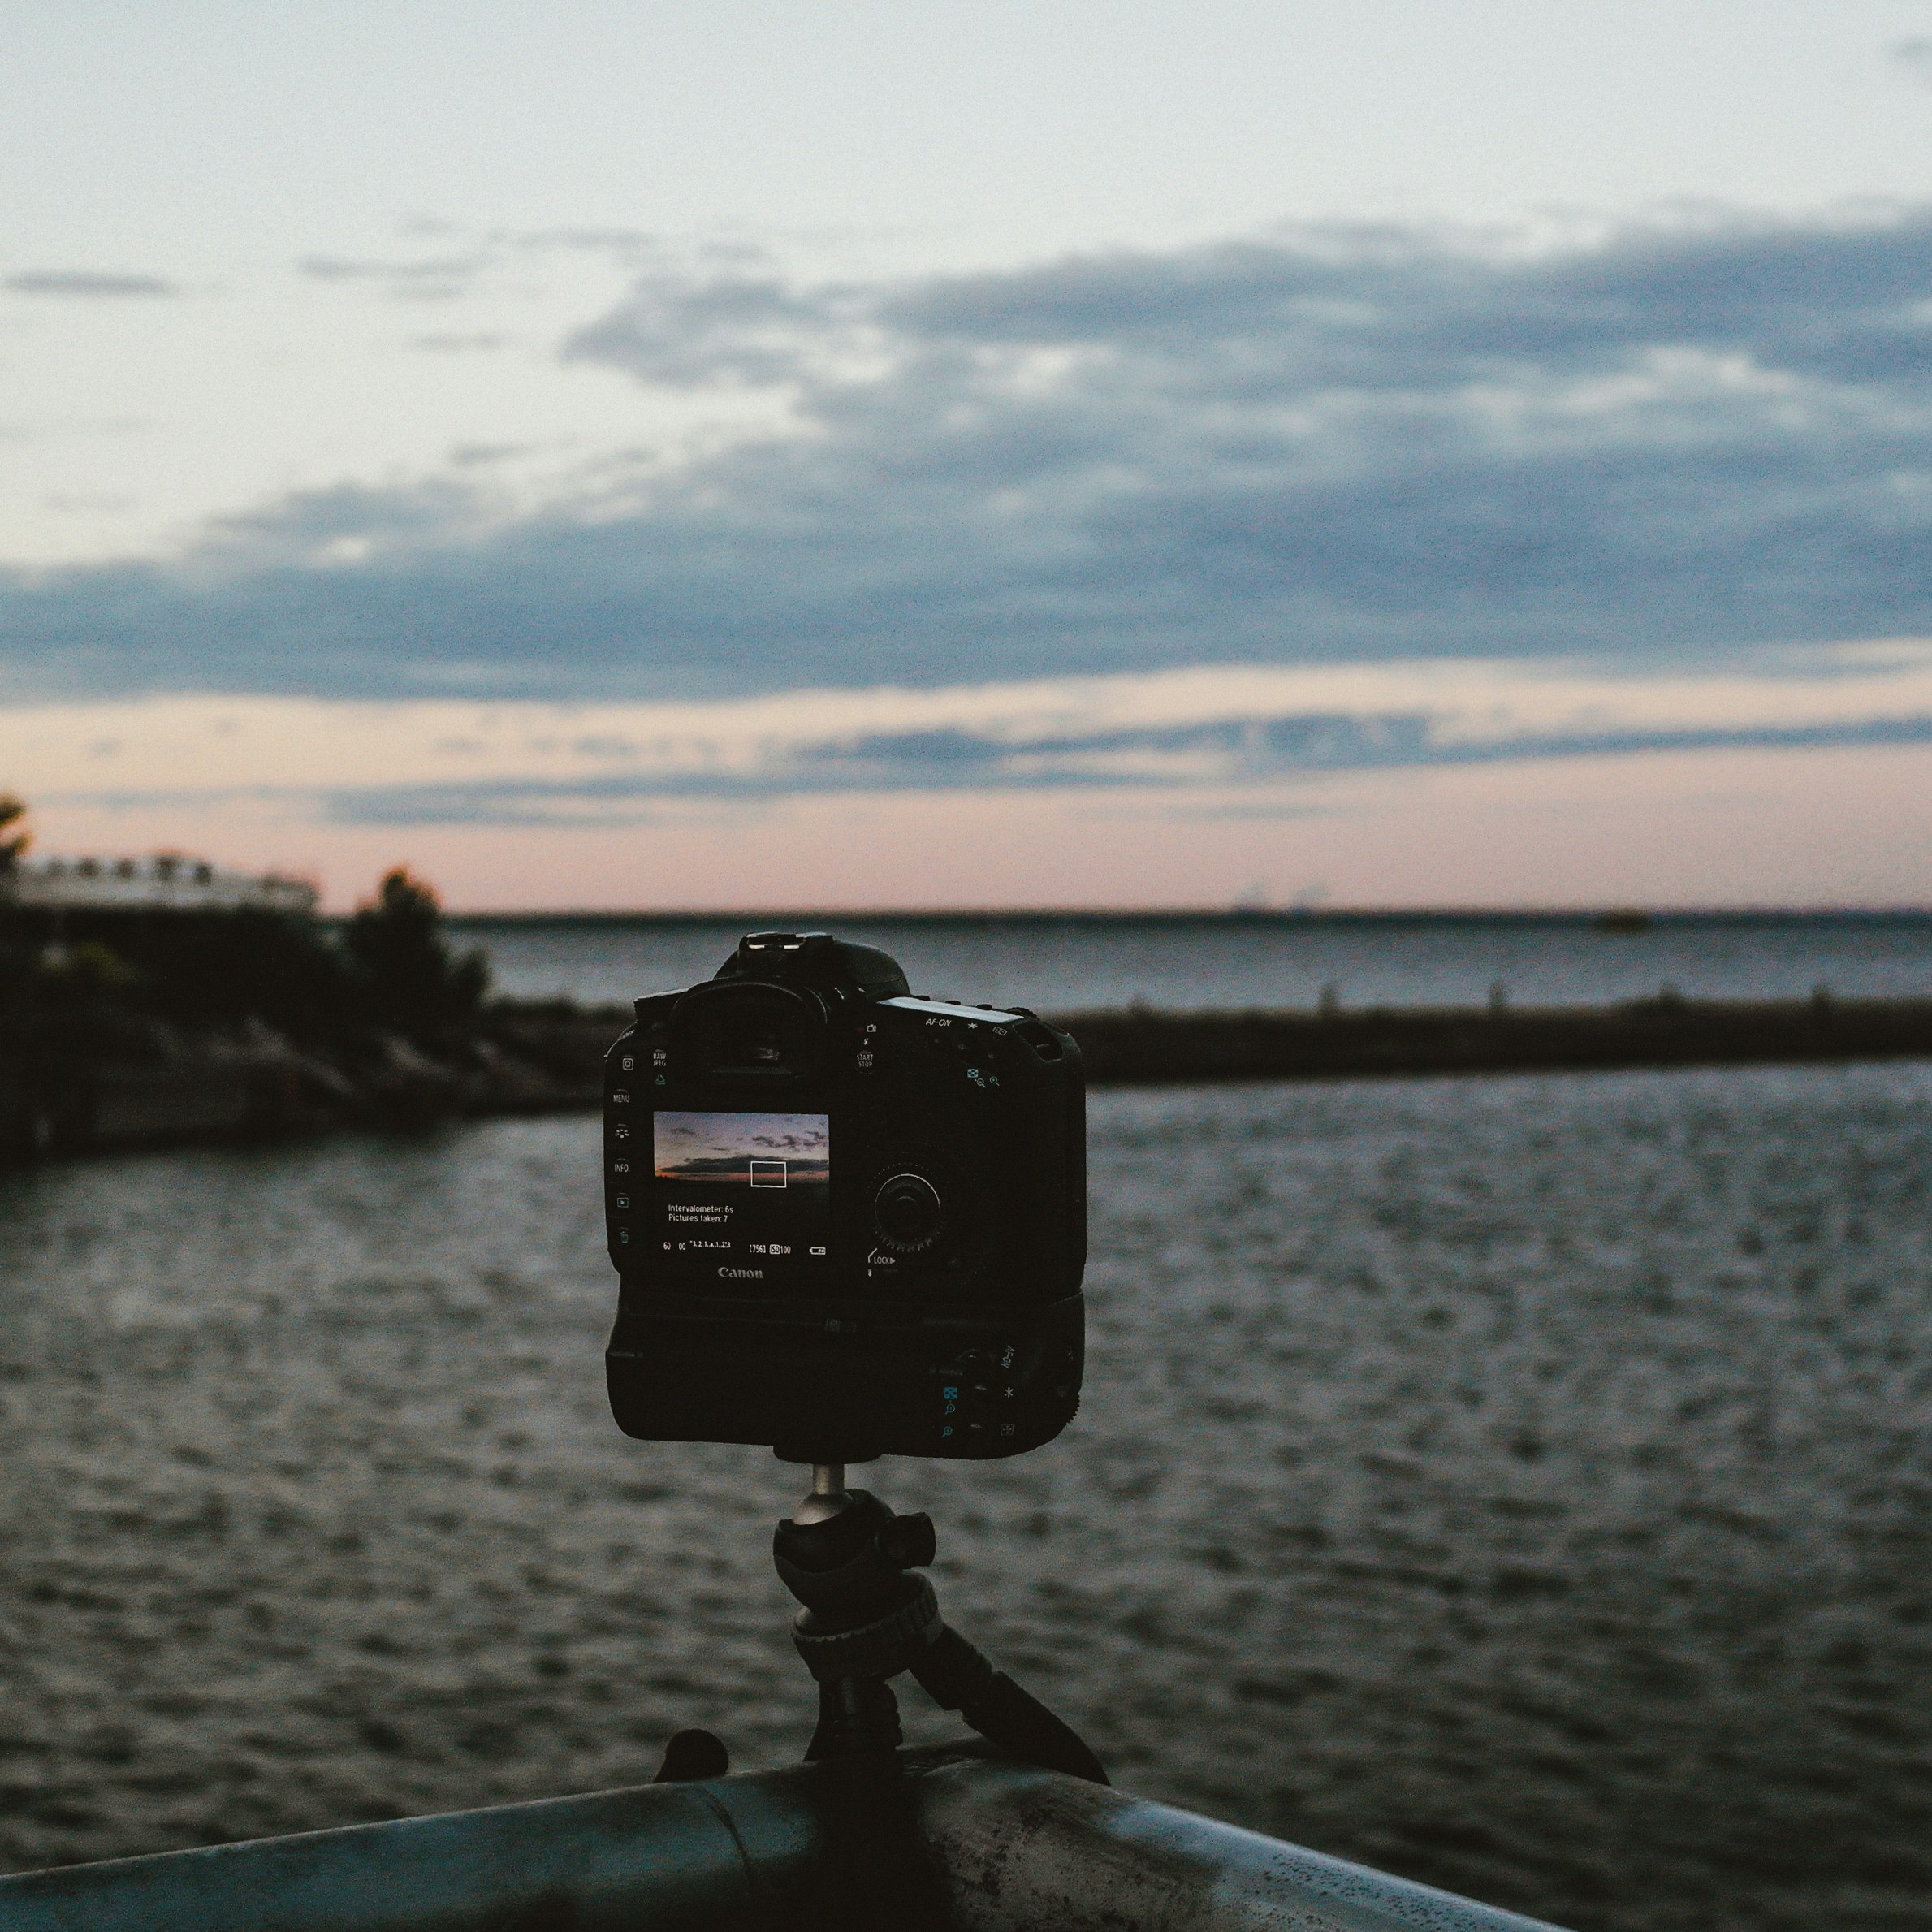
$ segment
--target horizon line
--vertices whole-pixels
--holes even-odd
[[[1611,902],[1592,905],[1294,905],[1102,906],[797,907],[516,908],[444,910],[447,923],[748,924],[776,930],[800,921],[825,920],[901,924],[964,923],[1294,922],[1401,919],[1637,923],[1651,921],[1866,918],[1932,918],[1932,905],[1917,903],[1839,905],[1662,905]]]

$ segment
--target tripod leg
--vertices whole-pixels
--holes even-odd
[[[937,1932],[942,1922],[936,1886],[922,1857],[914,1830],[913,1795],[897,1755],[901,1735],[896,1697],[889,1685],[881,1679],[845,1677],[821,1683],[820,1718],[807,1757],[819,1765],[828,1809],[828,1839],[820,1874],[821,1922],[826,1932]]]
[[[958,1709],[966,1722],[994,1744],[1022,1761],[1103,1785],[1109,1782],[1096,1756],[1076,1732],[949,1627],[942,1626],[939,1635],[910,1666],[915,1679],[944,1709]]]
[[[707,1731],[693,1728],[679,1731],[668,1740],[660,1768],[652,1782],[663,1783],[707,1779],[725,1775],[729,1769],[729,1754],[720,1740]]]
[[[819,1717],[810,1740],[805,1753],[805,1761],[817,1762],[826,1755],[829,1740],[837,1724],[837,1711],[833,1701],[833,1687],[830,1683],[821,1682],[818,1684],[819,1701]]]
[[[805,1757],[806,1762],[818,1762],[836,1758],[842,1761],[892,1759],[902,1740],[897,1699],[889,1685],[881,1679],[847,1677],[819,1682],[819,1716]]]
[[[932,1562],[936,1541],[930,1518],[918,1514],[900,1518],[867,1492],[843,1490],[841,1472],[829,1464],[815,1472],[814,1492],[773,1535],[774,1558],[782,1582],[804,1607],[793,1624],[794,1643],[820,1687],[819,1717],[807,1755],[820,1771],[828,1830],[821,1891],[825,1926],[863,1928],[862,1932],[926,1932],[943,1924],[940,1890],[915,1835],[913,1794],[897,1756],[901,1735],[896,1700],[887,1680],[907,1668],[944,1709],[962,1710],[968,1723],[1016,1758],[1104,1784],[1107,1778],[1092,1753],[1072,1731],[943,1623],[931,1582],[911,1574]]]

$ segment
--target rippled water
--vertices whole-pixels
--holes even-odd
[[[938,1514],[941,1598],[956,1622],[1086,1731],[1126,1785],[1588,1929],[1921,1927],[1932,1919],[1932,1068],[1898,1067],[1104,1094],[1093,1104],[1093,1346],[1087,1404],[1058,1445],[1004,1467],[878,1466],[870,1478],[895,1503]],[[423,1139],[161,1156],[50,1169],[0,1184],[0,1449],[7,1473],[0,1614],[0,1861],[18,1867],[638,1780],[679,1724],[716,1727],[744,1767],[796,1757],[812,1712],[767,1541],[797,1480],[762,1452],[646,1446],[617,1437],[604,1415],[598,1359],[612,1291],[599,1248],[590,1121],[488,1123]]]
[[[970,1001],[1021,1001],[1048,1013],[1144,1002],[1160,1008],[1311,1008],[1329,988],[1346,1005],[1482,1005],[1498,983],[1516,1004],[1592,1004],[1652,996],[1667,984],[1692,998],[1804,999],[1822,983],[1842,997],[1932,997],[1932,916],[1899,914],[1834,915],[1666,915],[1640,933],[1605,931],[1584,918],[1420,915],[1095,919],[1010,918],[886,921],[832,918],[808,923],[888,950],[905,965],[915,991]],[[744,922],[693,919],[586,923],[535,919],[465,922],[465,935],[488,951],[500,988],[516,996],[615,1002],[707,979],[732,952]]]

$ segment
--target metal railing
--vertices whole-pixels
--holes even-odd
[[[705,1932],[708,1928],[794,1928],[802,1922],[824,1841],[814,1772],[801,1768],[696,1783],[663,1784],[0,1878],[0,1932]],[[1108,1788],[1007,1762],[941,1753],[914,1754],[920,1830],[957,1932],[1550,1932],[1536,1921]]]

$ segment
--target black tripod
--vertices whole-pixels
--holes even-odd
[[[1097,1757],[1077,1734],[942,1621],[931,1582],[912,1573],[934,1559],[935,1526],[923,1512],[901,1516],[864,1490],[845,1490],[842,1464],[815,1464],[812,1491],[774,1533],[774,1558],[780,1580],[803,1606],[794,1621],[793,1641],[819,1687],[819,1718],[806,1757],[823,1767],[832,1829],[823,1879],[841,1925],[911,1927],[937,1921],[937,1901],[914,1839],[910,1794],[897,1753],[902,1736],[891,1678],[907,1670],[942,1709],[958,1711],[970,1727],[1013,1757],[1096,1783],[1108,1782]]]

